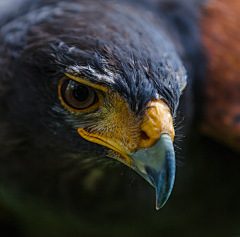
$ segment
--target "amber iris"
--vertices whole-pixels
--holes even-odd
[[[90,87],[71,79],[67,79],[62,83],[61,90],[61,96],[64,102],[70,107],[77,110],[82,110],[90,107],[98,102],[98,98],[96,92]]]

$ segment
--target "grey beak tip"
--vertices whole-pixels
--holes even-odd
[[[161,170],[157,171],[154,169],[147,166],[145,166],[145,169],[150,179],[156,190],[156,209],[158,210],[164,206],[168,199],[172,191],[175,179],[175,172],[176,168],[175,161],[175,156],[174,152],[166,151],[164,164]]]
[[[162,172],[157,172],[152,169],[148,167],[146,167],[146,170],[150,179],[154,186],[156,191],[156,209],[158,210],[164,206],[168,199],[171,193],[174,183],[175,172],[174,173],[171,169],[174,169],[174,172],[175,170],[175,165],[174,167],[170,166],[172,167],[164,167],[164,169],[160,171]]]
[[[174,184],[176,167],[175,162],[175,154],[171,137],[167,134],[162,134],[158,142],[152,147],[148,148],[147,153],[143,151],[139,151],[133,154],[133,159],[134,158],[138,168],[138,173],[146,179],[151,185],[155,187],[156,191],[156,209],[158,210],[164,206],[168,199],[171,193]]]
[[[156,209],[157,211],[161,209],[165,204],[165,202],[161,204],[156,201]]]
[[[160,192],[159,194],[157,188],[156,190],[156,210],[158,210],[162,208],[164,206],[168,199],[171,193],[171,191],[168,192],[167,195],[162,195]]]

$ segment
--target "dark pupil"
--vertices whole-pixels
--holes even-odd
[[[89,92],[87,88],[81,85],[77,85],[79,86],[75,86],[73,90],[73,95],[74,99],[75,99],[80,102],[82,102],[87,100],[89,96]]]

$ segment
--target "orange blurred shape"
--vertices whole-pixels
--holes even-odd
[[[201,27],[202,40],[208,57],[208,65],[206,83],[206,103],[204,106],[204,122],[202,126],[204,132],[223,142],[235,150],[240,151],[240,0],[218,0],[216,1],[212,1],[204,6],[202,18],[200,23]]]

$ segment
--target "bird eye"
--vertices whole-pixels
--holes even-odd
[[[61,96],[64,102],[69,106],[74,109],[76,109],[80,110],[88,108],[98,102],[98,96],[97,96],[95,91],[90,87],[73,80],[70,79],[66,80],[62,83],[61,92]]]

